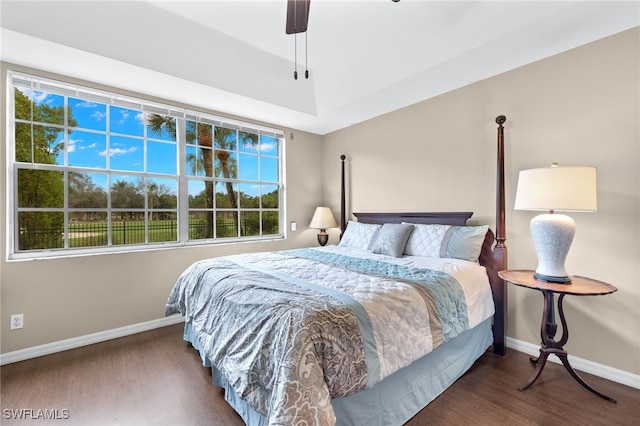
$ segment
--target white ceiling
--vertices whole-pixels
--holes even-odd
[[[325,134],[607,36],[640,25],[640,3],[636,1],[493,1],[471,1],[311,0],[308,34],[297,35],[298,80],[293,80],[295,36],[285,34],[286,0],[182,1],[124,1],[106,0],[62,1],[0,0],[1,60],[157,96],[281,126]],[[306,40],[310,80],[304,79]]]

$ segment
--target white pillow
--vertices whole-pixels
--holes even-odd
[[[354,221],[349,221],[346,229],[340,241],[339,246],[365,249],[369,249],[369,244],[375,234],[382,226],[378,224],[367,224]]]
[[[415,228],[409,237],[404,252],[407,255],[430,257],[437,258],[441,256],[441,252],[443,240],[448,229],[451,228],[451,225],[433,224],[414,224]]]

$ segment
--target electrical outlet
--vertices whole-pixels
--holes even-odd
[[[10,328],[11,330],[24,328],[23,327],[24,318],[23,314],[18,314],[14,315],[11,315],[11,319]]]

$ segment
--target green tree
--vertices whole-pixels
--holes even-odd
[[[129,209],[140,209],[144,208],[144,188],[143,183],[134,184],[123,180],[117,180],[111,187],[111,202],[112,208]],[[123,212],[119,215],[123,218],[137,219],[138,215],[134,212]]]
[[[15,161],[21,163],[55,164],[59,153],[64,148],[62,127],[55,127],[64,125],[65,116],[64,107],[52,107],[45,102],[37,103],[20,90],[14,89],[15,116],[17,120],[15,130]],[[64,173],[56,171],[18,168],[17,199],[19,208],[64,208]],[[20,212],[18,216],[18,224],[20,231],[19,250],[55,248],[63,247],[64,214],[57,212],[38,211],[40,212]],[[70,110],[67,118],[69,126],[77,126]]]
[[[94,184],[94,183],[90,175],[86,173],[81,173],[73,172],[69,174],[68,190],[69,192],[69,208],[105,208],[107,205],[107,194],[104,189]]]

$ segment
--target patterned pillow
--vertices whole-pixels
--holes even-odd
[[[410,235],[405,248],[404,253],[408,255],[428,257],[433,257],[437,258],[441,256],[442,243],[447,230],[451,228],[451,225],[433,224],[415,224],[415,229]]]
[[[480,226],[452,226],[445,235],[442,246],[441,257],[462,259],[474,262],[478,261],[483,242],[488,229],[488,225],[482,225]]]
[[[338,246],[368,249],[370,243],[374,235],[382,226],[378,224],[367,224],[353,221],[349,221],[346,229]]]
[[[378,232],[374,241],[371,242],[370,249],[375,253],[396,257],[401,257],[404,251],[408,239],[411,233],[414,229],[414,225],[410,224],[384,224]]]

